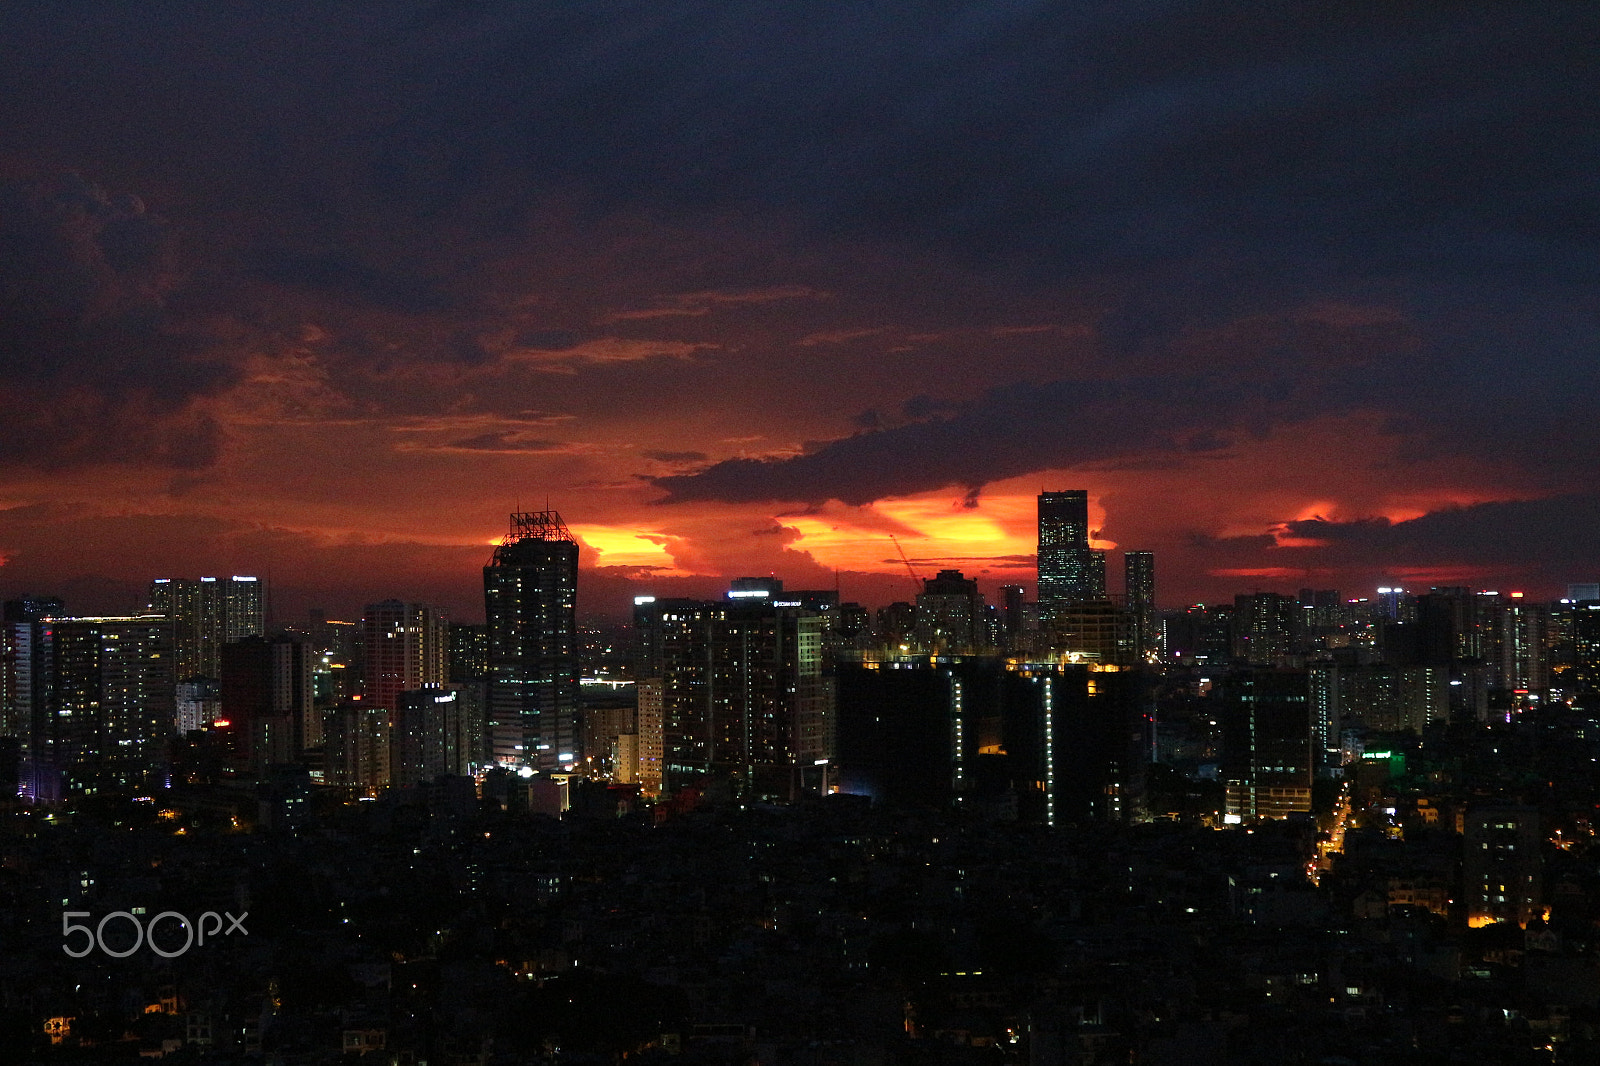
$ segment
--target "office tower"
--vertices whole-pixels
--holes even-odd
[[[257,577],[236,575],[228,578],[202,577],[198,580],[158,578],[150,586],[149,611],[164,615],[172,621],[176,660],[176,676],[179,681],[197,677],[216,678],[220,676],[220,650],[223,644],[264,634],[263,593],[262,583]]]
[[[934,654],[971,654],[986,644],[984,598],[978,590],[976,580],[965,578],[960,570],[941,570],[936,577],[924,580],[924,591],[917,596],[917,639],[922,649]]]
[[[1134,649],[1140,658],[1159,650],[1159,632],[1156,626],[1155,605],[1155,574],[1153,553],[1146,551],[1129,551],[1124,553],[1124,571],[1125,603],[1132,619]]]
[[[824,643],[828,620],[822,613],[751,596],[733,596],[724,602],[637,597],[634,624],[640,636],[640,680],[660,680],[664,783],[670,790],[709,778],[737,778],[743,788],[760,795],[786,798],[802,778],[811,784],[820,760],[831,758],[834,742],[833,687],[824,670]]]
[[[1542,883],[1541,838],[1537,808],[1511,805],[1496,805],[1469,809],[1464,816],[1462,858],[1463,893],[1469,927],[1474,927],[1503,922],[1525,926],[1541,911]]]
[[[526,765],[544,771],[573,768],[582,760],[577,631],[575,605],[579,547],[555,511],[512,513],[509,531],[483,572],[488,635],[489,705],[495,760],[504,764]]]
[[[227,735],[235,772],[263,775],[270,765],[297,762],[306,750],[322,744],[322,717],[315,707],[313,677],[314,650],[307,642],[290,636],[272,638],[252,637],[222,646],[220,700],[222,717],[230,724],[218,729]]]
[[[1088,522],[1088,497],[1086,489],[1042,493],[1037,497],[1038,518],[1037,599],[1042,608],[1049,609],[1061,604],[1103,598],[1105,593],[1103,556],[1097,561],[1090,546]]]
[[[5,603],[0,628],[0,737],[14,737],[18,742],[20,793],[39,800],[58,799],[58,794],[39,792],[39,786],[54,783],[47,764],[40,761],[50,722],[48,703],[51,677],[50,650],[43,631],[44,620],[64,613],[62,602],[55,598],[25,596]]]
[[[1234,823],[1283,818],[1293,813],[1310,811],[1312,776],[1321,739],[1315,735],[1318,725],[1312,713],[1308,674],[1299,670],[1241,669],[1230,674],[1217,686],[1222,702],[1223,751],[1222,774],[1225,785],[1225,820]]]
[[[53,670],[47,727],[41,739],[41,756],[60,782],[60,795],[88,795],[103,792],[136,792],[164,786],[168,752],[176,712],[172,624],[162,615],[50,619],[41,628],[49,648]]]
[[[362,702],[369,707],[381,707],[391,713],[391,725],[399,704],[400,693],[430,684],[443,684],[447,679],[447,625],[441,610],[424,604],[389,600],[367,605],[362,618]]]

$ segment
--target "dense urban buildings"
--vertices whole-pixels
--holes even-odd
[[[718,600],[635,595],[630,627],[578,626],[578,544],[554,511],[519,513],[483,571],[486,623],[449,622],[437,608],[401,598],[368,604],[357,623],[313,611],[305,622],[263,634],[212,628],[216,676],[177,677],[178,633],[202,583],[162,582],[160,612],[75,618],[60,600],[29,595],[6,603],[0,637],[0,780],[19,800],[0,807],[0,859],[34,894],[0,893],[25,978],[0,977],[0,1026],[25,1019],[38,1062],[65,1061],[122,1022],[130,1055],[278,1055],[314,1063],[357,1052],[483,1063],[549,1061],[557,1028],[569,1046],[720,1062],[763,1046],[797,1064],[822,1039],[845,1042],[874,1061],[964,1047],[1005,1063],[1294,1061],[1275,1025],[1359,1056],[1384,1043],[1350,1020],[1377,1003],[1459,1050],[1457,1062],[1586,1061],[1600,1045],[1600,984],[1585,969],[1600,901],[1594,767],[1600,741],[1600,598],[1547,601],[1471,588],[1251,591],[1222,604],[1159,605],[1151,552],[1124,552],[1124,597],[1109,597],[1087,534],[1085,493],[1041,496],[1040,521],[1065,547],[1052,602],[1019,584],[994,590],[952,567],[920,582],[916,599],[871,610],[830,590],[789,590],[780,576],[732,578]],[[139,976],[108,977],[116,1003],[40,974],[61,956],[61,913],[139,921],[152,909],[245,907],[271,972],[176,962],[147,993]],[[587,996],[596,995],[581,1025],[532,1008],[517,989]],[[444,958],[479,1006],[464,1013],[432,969]],[[623,1004],[653,1004],[636,1030],[622,1026]],[[109,835],[84,853],[66,833],[100,833]],[[302,924],[331,947],[307,957]],[[232,840],[258,841],[247,864]]]

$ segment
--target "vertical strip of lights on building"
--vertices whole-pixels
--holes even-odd
[[[957,804],[962,801],[964,789],[964,731],[962,685],[960,679],[951,674],[952,729],[953,739],[953,782]]]
[[[1046,819],[1047,825],[1053,826],[1055,813],[1055,790],[1053,728],[1053,679],[1047,676],[1042,679],[1043,689],[1044,756]]]

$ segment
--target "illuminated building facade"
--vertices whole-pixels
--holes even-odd
[[[48,719],[40,739],[38,758],[56,779],[44,788],[47,796],[58,783],[60,795],[88,795],[105,792],[138,792],[163,786],[176,708],[172,623],[160,615],[51,619],[40,627],[52,661]]]
[[[483,571],[488,641],[489,713],[495,761],[509,765],[526,765],[543,772],[576,767],[583,759],[579,696],[578,641],[575,607],[579,546],[555,511],[512,513],[510,530]]]
[[[15,738],[20,793],[34,799],[58,798],[51,789],[57,783],[46,762],[41,764],[50,725],[49,702],[52,663],[43,627],[46,619],[63,613],[62,601],[51,598],[27,597],[5,603],[0,629],[0,738]]]

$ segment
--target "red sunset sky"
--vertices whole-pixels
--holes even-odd
[[[950,565],[994,585],[1033,579],[1034,495],[1041,489],[1088,488],[1102,548],[1154,550],[1163,607],[1251,590],[1469,584],[1550,596],[1600,575],[1595,435],[1597,218],[1593,186],[1596,68],[1578,45],[1575,4],[1461,15],[1441,5],[1402,24],[1373,11],[1332,18],[1221,3],[1202,22],[1090,5],[921,16],[915,3],[801,22],[764,4],[686,5],[676,20],[495,3],[384,5],[383,13],[310,0],[255,12],[236,5],[102,5],[79,17],[23,2],[0,21],[0,448],[0,594],[59,594],[77,611],[128,609],[155,575],[270,574],[279,622],[390,597],[440,602],[462,619],[482,617],[480,570],[511,509],[557,508],[584,545],[583,613],[619,616],[636,591],[712,593],[731,575],[768,573],[874,605],[912,594],[891,533],[925,574]]]

